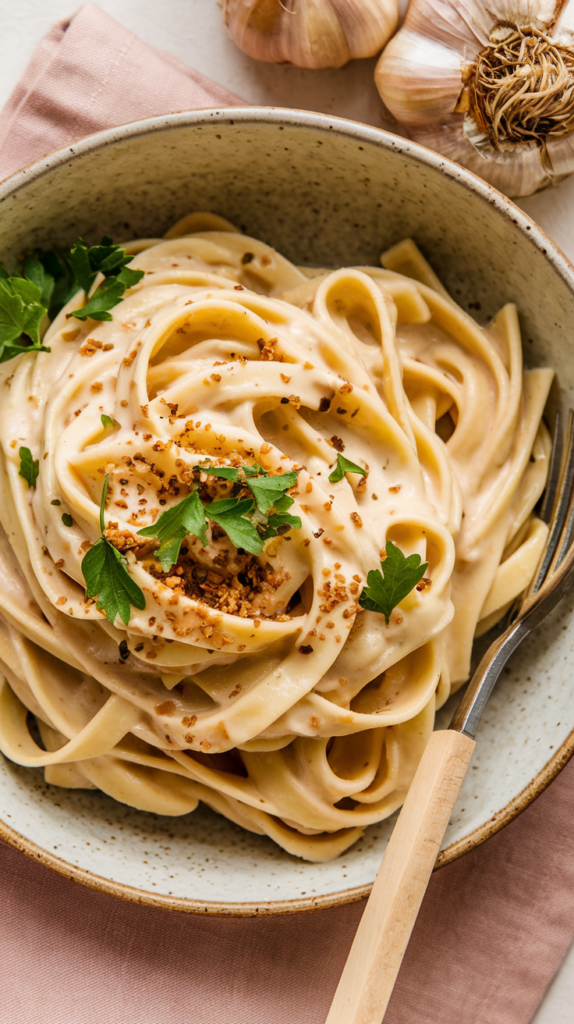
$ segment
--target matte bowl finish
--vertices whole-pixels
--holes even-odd
[[[193,210],[210,210],[222,214],[298,263],[328,266],[377,263],[381,251],[406,236],[414,238],[456,300],[483,323],[507,301],[515,301],[520,310],[527,363],[551,365],[559,371],[562,403],[569,405],[574,397],[574,362],[571,358],[571,325],[574,321],[574,272],[565,257],[523,212],[471,173],[415,144],[363,125],[317,114],[264,107],[182,113],[153,119],[96,134],[17,173],[0,186],[0,260],[10,262],[16,254],[31,247],[70,243],[80,234],[94,242],[105,232],[119,238],[161,235],[176,219]],[[289,856],[267,839],[247,833],[205,808],[181,819],[136,812],[99,793],[46,787],[41,771],[22,768],[0,758],[0,835],[33,857],[78,881],[123,898],[180,910],[235,915],[295,912],[347,902],[365,896],[373,880],[395,818],[369,828],[356,846],[334,862],[313,866]],[[528,805],[569,759],[574,747],[570,668],[574,648],[573,601],[563,605],[520,650],[503,674],[479,728],[477,748],[438,861],[442,865],[484,840]],[[449,723],[446,710],[439,724]]]

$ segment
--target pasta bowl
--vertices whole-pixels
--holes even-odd
[[[297,264],[313,267],[377,265],[380,253],[407,236],[414,239],[456,301],[484,324],[509,300],[519,307],[526,365],[557,367],[560,381],[551,394],[549,413],[573,401],[574,369],[569,360],[569,327],[574,311],[574,272],[565,257],[523,212],[471,173],[421,147],[378,130],[318,114],[263,108],[245,108],[173,114],[99,133],[27,167],[0,186],[0,260],[8,262],[19,252],[70,244],[80,235],[93,242],[106,233],[117,239],[157,237],[192,210],[210,210],[236,223],[245,233],[264,240]],[[264,837],[247,832],[204,807],[177,818],[137,811],[98,792],[47,785],[41,772],[0,759],[0,835],[26,853],[71,878],[121,898],[191,912],[234,915],[293,913],[358,900],[368,893],[392,827],[393,817],[370,827],[352,848],[331,862],[313,864],[294,858]],[[574,641],[570,602],[560,606],[543,629],[520,649],[499,684],[479,728],[477,749],[439,858],[438,867],[474,847],[523,810],[566,763],[574,749],[568,665]],[[446,725],[453,706],[445,705],[436,726]]]

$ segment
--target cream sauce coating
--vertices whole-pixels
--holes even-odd
[[[50,353],[26,354],[0,366],[3,494],[0,545],[0,657],[5,679],[0,696],[0,750],[20,764],[44,767],[47,781],[60,786],[94,787],[140,809],[179,816],[203,801],[249,830],[268,835],[290,853],[312,860],[329,860],[350,846],[368,825],[389,815],[402,803],[433,725],[435,710],[468,676],[473,636],[494,623],[530,581],[547,534],[533,510],[546,482],[550,444],[542,414],[553,375],[549,369],[523,371],[517,312],[510,304],[484,329],[452,302],[412,242],[401,243],[382,257],[383,266],[306,272],[214,215],[188,217],[165,238],[137,241],[127,247],[145,276],[112,311],[111,322],[78,321],[66,315],[81,301],[75,297],[45,332]],[[260,557],[241,553],[211,522],[207,546],[188,536],[177,564],[164,573],[150,543],[136,534],[190,493],[195,467],[207,458],[225,466],[260,464],[270,475],[298,470],[292,509],[303,525],[267,541]],[[99,504],[105,475],[109,480],[105,534],[126,556],[128,571],[145,594],[146,609],[132,608],[128,627],[118,618],[112,626],[85,591],[81,560],[100,535]],[[357,599],[387,540],[429,562],[424,586],[411,592],[389,617],[361,609]],[[19,447],[27,446],[41,466],[35,490],[19,474]],[[339,452],[366,471],[329,482]],[[201,486],[207,498],[222,497],[230,486],[203,474]],[[28,710],[36,717],[44,750],[27,730]]]

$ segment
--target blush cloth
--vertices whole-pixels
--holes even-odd
[[[221,919],[182,914],[124,903],[74,884],[0,842],[0,1024],[167,1024],[172,1021],[198,1024],[323,1024],[364,904],[357,904],[285,918]],[[432,876],[384,1024],[528,1024],[574,936],[574,763],[518,818],[480,847]],[[42,42],[0,116],[0,177],[88,133],[139,118],[198,107],[241,104],[238,99],[168,55],[145,44],[94,5],[86,5],[74,17],[53,27]]]
[[[170,112],[220,106],[245,105],[243,101],[222,87],[210,81],[172,56],[145,43],[96,6],[88,3],[73,17],[55,24],[38,46],[21,80],[16,86],[0,114],[0,180],[29,163],[82,137],[106,128]]]
[[[298,915],[274,918],[217,919],[128,904],[72,883],[0,842],[0,1024],[252,1024],[323,1024],[365,903]],[[574,929],[574,761],[521,816],[481,846],[433,874],[385,1019],[385,1024],[528,1024],[570,942]]]

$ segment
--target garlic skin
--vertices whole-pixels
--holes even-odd
[[[404,127],[411,138],[468,168],[511,197],[523,197],[555,184],[574,171],[574,133],[549,135],[540,141],[494,143],[475,121],[464,87],[474,73],[478,55],[493,43],[505,38],[513,25],[527,34],[529,29],[542,33],[553,45],[574,50],[574,0],[490,0],[487,6],[482,0],[411,0],[403,26],[383,51],[375,72],[375,82],[387,110]]]
[[[293,65],[304,68],[339,68],[352,59],[370,57],[379,52],[397,28],[399,13],[399,0],[221,0],[223,20],[233,41],[248,55],[262,61]]]

